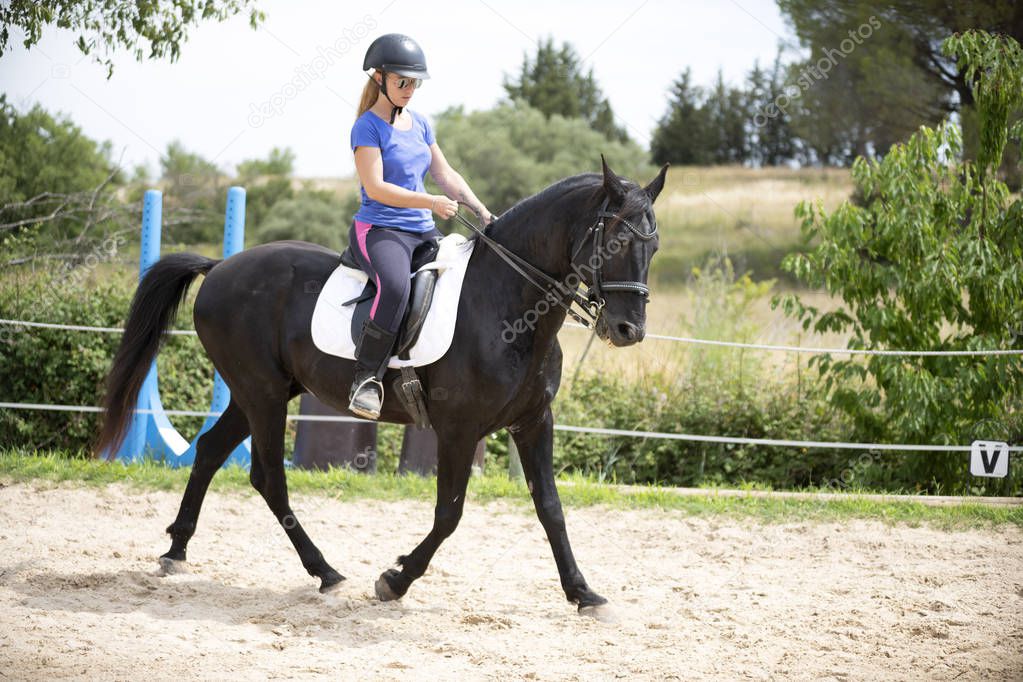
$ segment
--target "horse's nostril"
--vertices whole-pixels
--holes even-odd
[[[631,323],[627,322],[623,322],[618,325],[619,332],[622,336],[631,341],[637,339],[639,335],[639,331],[637,327]]]

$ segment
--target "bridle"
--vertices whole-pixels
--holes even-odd
[[[585,234],[573,250],[570,263],[577,267],[575,261],[586,242],[592,239],[593,253],[591,260],[593,285],[587,285],[585,294],[557,280],[486,235],[484,231],[456,211],[455,218],[472,230],[508,264],[548,298],[565,309],[568,315],[587,328],[595,327],[606,304],[603,294],[609,291],[627,291],[643,296],[645,301],[649,300],[649,289],[646,284],[636,281],[605,281],[602,276],[603,260],[602,250],[606,218],[616,219],[618,224],[623,224],[641,241],[650,241],[657,233],[656,222],[650,232],[644,232],[627,219],[607,210],[610,198],[605,198],[596,214],[596,222],[587,229]],[[582,316],[571,308],[573,303],[582,309]],[[563,301],[566,296],[570,299],[568,305]],[[548,285],[540,284],[534,276]]]
[[[643,232],[629,220],[614,213],[606,210],[609,201],[606,197],[597,213],[597,222],[587,230],[586,235],[573,251],[571,262],[575,264],[576,259],[586,242],[592,237],[593,245],[593,254],[590,260],[599,263],[593,270],[593,285],[587,288],[587,301],[596,305],[602,310],[605,304],[603,291],[628,291],[639,294],[645,301],[649,301],[649,289],[646,284],[636,281],[603,281],[602,258],[600,250],[604,243],[605,218],[617,219],[616,224],[624,224],[630,232],[642,241],[650,241],[657,233],[656,222],[649,233]]]

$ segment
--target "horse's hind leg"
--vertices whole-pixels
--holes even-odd
[[[252,465],[250,471],[250,480],[253,486],[262,496],[278,521],[283,527],[299,555],[303,565],[310,575],[321,579],[320,592],[327,592],[346,579],[328,564],[322,554],[307,535],[290,508],[284,466],[284,438],[287,408],[286,397],[277,403],[247,410],[252,428]]]
[[[467,485],[470,475],[477,439],[467,438],[462,434],[447,438],[438,427],[437,499],[433,527],[426,537],[409,555],[399,557],[397,562],[401,567],[400,571],[392,568],[384,572],[376,582],[375,589],[378,598],[384,601],[398,599],[406,593],[412,582],[424,574],[432,557],[443,541],[454,532],[461,518]]]
[[[540,419],[534,420],[525,427],[513,431],[513,437],[520,454],[523,470],[527,480],[537,515],[547,535],[559,573],[562,586],[569,601],[578,604],[581,613],[589,613],[588,609],[594,609],[608,601],[590,589],[578,567],[569,542],[564,516],[553,473],[553,416],[548,406]]]
[[[174,572],[183,568],[181,562],[185,562],[187,544],[194,533],[202,504],[212,477],[249,432],[248,423],[239,406],[232,400],[213,426],[199,438],[196,447],[196,455],[176,519],[166,530],[172,539],[171,549],[159,559],[165,572]]]

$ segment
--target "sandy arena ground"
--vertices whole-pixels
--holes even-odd
[[[192,574],[158,577],[155,558],[169,546],[163,530],[176,512],[179,493],[138,493],[119,486],[103,489],[17,484],[0,488],[0,679],[80,678],[121,680],[220,679],[526,679],[530,680],[655,679],[1023,679],[1023,531],[1016,527],[964,532],[888,526],[875,522],[763,524],[750,520],[691,518],[680,512],[568,509],[567,516],[576,554],[591,585],[615,604],[617,623],[581,618],[564,599],[541,526],[527,509],[505,504],[468,504],[460,529],[441,549],[428,572],[400,603],[380,603],[372,597],[372,583],[397,555],[411,550],[428,528],[433,511],[426,503],[362,501],[347,503],[311,495],[294,498],[297,516],[334,566],[350,578],[335,594],[321,595],[260,498],[239,493],[209,495],[189,552]]]

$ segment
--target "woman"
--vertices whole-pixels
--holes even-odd
[[[352,250],[364,270],[375,281],[377,293],[356,345],[356,368],[350,395],[350,412],[369,419],[378,419],[383,399],[383,377],[407,304],[410,285],[410,261],[416,248],[443,235],[435,227],[431,212],[445,219],[454,216],[460,201],[469,206],[486,225],[494,218],[459,174],[449,166],[425,117],[406,108],[414,92],[428,76],[423,50],[408,36],[389,33],[374,40],[364,58],[363,71],[373,70],[361,96],[357,120],[351,130],[351,144],[361,185],[361,204],[349,233]],[[433,195],[426,192],[422,181],[427,170],[446,194]]]

